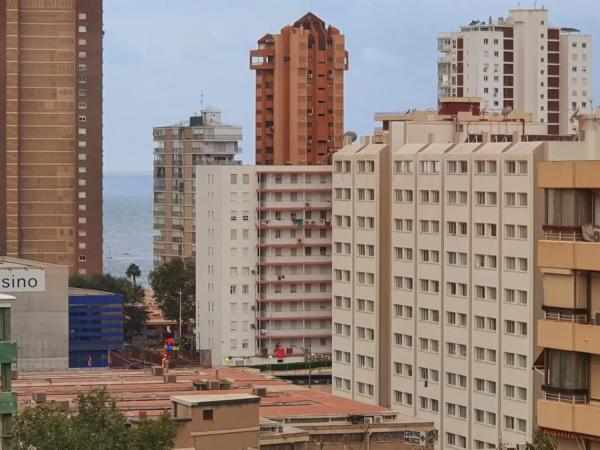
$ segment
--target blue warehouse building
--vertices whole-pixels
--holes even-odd
[[[123,351],[124,339],[124,300],[122,295],[106,292],[75,288],[69,288],[69,368],[105,367],[109,366],[109,351]]]

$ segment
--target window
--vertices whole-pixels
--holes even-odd
[[[213,420],[213,410],[211,409],[207,409],[203,410],[203,420]]]
[[[440,162],[438,161],[420,161],[420,172],[424,174],[438,174],[439,172],[439,168]]]
[[[87,27],[85,25],[81,25],[78,27],[78,31],[81,33],[83,33],[87,32]]]

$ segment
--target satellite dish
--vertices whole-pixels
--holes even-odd
[[[349,143],[352,143],[356,141],[358,137],[357,133],[353,131],[348,131],[344,133],[344,137],[348,139]]]

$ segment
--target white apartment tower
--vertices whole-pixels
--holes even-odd
[[[331,166],[197,166],[197,322],[199,326],[199,348],[212,350],[213,365],[223,365],[225,358],[242,365],[252,357],[281,356],[330,355],[331,348]]]
[[[531,367],[538,353],[535,341],[536,319],[540,317],[541,277],[536,271],[536,239],[541,236],[544,211],[543,191],[536,187],[535,163],[544,158],[545,143],[521,141],[521,125],[511,124],[504,139],[497,134],[491,143],[489,131],[484,131],[480,142],[467,143],[459,134],[454,142],[446,140],[445,124],[429,123],[429,140],[413,143],[410,136],[401,140],[393,135],[412,128],[391,122],[383,125],[389,132],[381,144],[367,143],[348,145],[333,155],[333,195],[333,391],[336,395],[395,408],[401,412],[435,422],[439,435],[439,448],[510,448],[530,440],[535,426],[534,408],[541,381],[534,378]],[[525,133],[538,134],[539,124],[526,124]],[[472,129],[490,127],[484,122],[471,124]]]
[[[577,29],[550,27],[548,9],[510,9],[508,17],[485,21],[474,20],[468,25],[460,27],[459,31],[438,36],[438,97],[482,97],[482,107],[489,111],[500,111],[507,107],[520,111],[533,114],[534,120],[548,124],[548,134],[574,134],[577,130],[577,120],[573,117],[578,114],[588,114],[592,112],[592,41],[590,35],[580,34]]]

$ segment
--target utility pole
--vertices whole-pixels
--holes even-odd
[[[17,411],[17,400],[16,395],[12,390],[12,364],[17,362],[17,349],[16,342],[11,341],[11,308],[12,304],[16,299],[12,296],[4,295],[0,294],[0,383],[1,387],[0,392],[0,441],[2,450],[13,450],[13,441],[12,418]]]
[[[180,340],[179,344],[181,345],[182,325],[182,291],[180,288],[179,293],[179,342]]]

